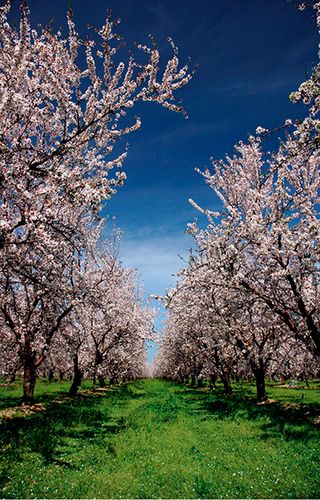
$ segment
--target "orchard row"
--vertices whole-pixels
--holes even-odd
[[[105,238],[104,222],[98,216],[102,203],[113,195],[126,178],[122,165],[127,153],[118,141],[141,126],[140,118],[131,116],[131,110],[139,100],[155,102],[174,111],[184,113],[183,108],[175,103],[174,93],[188,82],[192,76],[187,65],[179,67],[177,48],[170,39],[173,54],[160,73],[160,55],[153,39],[150,47],[138,45],[139,57],[130,56],[128,63],[114,63],[120,43],[114,31],[117,22],[108,17],[101,29],[83,40],[76,31],[71,12],[68,13],[68,35],[65,39],[61,32],[54,33],[51,27],[31,29],[27,7],[23,3],[19,30],[9,25],[10,0],[0,10],[0,298],[0,372],[11,377],[18,373],[23,375],[23,401],[32,402],[37,374],[44,368],[74,375],[71,393],[75,394],[83,376],[117,379],[131,378],[145,374],[145,339],[150,337],[153,314],[143,306],[135,272],[122,267],[117,252],[119,234]]]
[[[214,382],[218,376],[223,380],[226,390],[230,392],[230,378],[253,376],[256,380],[258,400],[266,400],[265,377],[314,377],[320,374],[320,267],[319,263],[320,241],[320,174],[319,170],[320,122],[320,64],[313,68],[310,76],[290,97],[291,101],[306,107],[305,119],[287,120],[283,126],[278,148],[273,152],[265,152],[263,146],[271,134],[259,126],[255,136],[250,136],[247,144],[241,143],[236,147],[234,155],[223,161],[213,162],[213,168],[201,172],[206,183],[221,201],[221,210],[217,212],[201,208],[191,199],[191,204],[206,217],[207,225],[203,230],[199,228],[197,222],[189,225],[189,231],[195,238],[196,251],[189,259],[189,265],[180,271],[180,278],[176,287],[168,293],[164,301],[169,313],[165,336],[157,361],[157,371],[159,375],[179,380],[187,378],[208,378]],[[317,25],[320,30],[320,2],[313,6],[317,15]]]

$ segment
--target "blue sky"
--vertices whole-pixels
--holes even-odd
[[[270,129],[279,125],[287,118],[301,114],[304,110],[289,103],[288,94],[298,86],[317,59],[318,38],[311,10],[300,12],[285,0],[89,0],[72,0],[74,16],[79,32],[84,34],[87,24],[100,26],[108,9],[122,20],[118,30],[127,42],[122,54],[124,60],[134,41],[145,43],[149,33],[154,34],[164,58],[169,56],[170,48],[165,38],[171,36],[179,48],[182,63],[189,55],[200,67],[192,82],[179,93],[189,116],[189,120],[155,105],[141,105],[135,112],[142,117],[142,129],[129,137],[130,147],[125,166],[128,179],[125,185],[106,206],[103,213],[116,218],[117,224],[124,232],[121,254],[124,263],[140,270],[148,294],[158,294],[175,283],[173,275],[182,264],[177,254],[186,256],[192,244],[191,238],[184,234],[187,223],[198,215],[186,200],[191,197],[201,205],[213,209],[217,202],[194,169],[209,164],[209,157],[222,158],[226,152],[230,153],[235,142],[246,139],[248,132],[254,132],[259,125]],[[53,16],[56,26],[64,26],[68,0],[55,0],[48,2],[29,0],[32,20],[44,24]],[[17,1],[11,15],[17,18]]]

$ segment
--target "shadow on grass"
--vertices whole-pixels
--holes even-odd
[[[6,383],[0,384],[0,390],[3,386],[6,391],[0,391],[0,410],[9,408],[20,405],[22,397],[22,384],[20,380],[18,383]],[[36,384],[35,398],[34,402],[38,404],[41,403],[50,403],[54,397],[58,397],[66,395],[71,384],[72,383],[66,382],[64,387],[62,388],[61,383],[59,389],[57,389],[54,383],[44,382],[40,378],[38,384],[41,383],[42,392],[38,395],[38,387]]]
[[[295,397],[288,394],[287,402],[272,402],[271,404],[257,405],[256,400],[249,392],[247,395],[243,389],[236,390],[230,395],[226,395],[221,392],[212,393],[198,389],[180,386],[178,390],[187,403],[190,412],[195,412],[201,415],[204,420],[213,418],[221,420],[239,418],[251,421],[253,420],[260,421],[261,439],[278,438],[289,440],[307,441],[310,439],[319,437],[319,423],[314,423],[319,421],[320,409],[320,403],[314,403],[304,404],[303,400],[299,396]]]
[[[167,382],[142,382],[127,384],[110,389],[105,393],[86,393],[73,399],[64,396],[57,399],[57,393],[37,397],[35,403],[46,403],[45,410],[26,416],[18,416],[5,420],[0,426],[0,444],[2,468],[0,470],[0,488],[5,486],[12,462],[23,462],[28,454],[36,453],[45,465],[54,465],[74,469],[78,468],[72,460],[75,450],[81,450],[90,443],[97,448],[95,453],[98,457],[100,447],[107,451],[112,459],[116,457],[116,450],[113,444],[112,437],[128,428],[144,427],[149,426],[151,431],[154,426],[172,422],[180,415],[196,414],[203,420],[238,420],[256,421],[260,431],[260,439],[266,440],[272,438],[305,442],[318,436],[319,429],[313,422],[320,413],[320,403],[302,404],[298,396],[294,401],[289,399],[291,404],[277,403],[258,407],[251,393],[242,388],[227,396],[219,392],[215,393]],[[125,417],[111,417],[110,410],[114,404],[120,408],[133,400],[144,397],[145,401],[135,405],[133,411]],[[9,396],[9,404],[18,402],[16,398]],[[192,449],[193,454],[199,453],[196,449]]]
[[[104,397],[115,398],[122,397],[127,400],[130,396],[122,393],[121,388],[112,389],[106,394],[92,394],[80,395],[72,399],[66,396],[55,400],[48,403],[43,411],[24,416],[18,416],[3,421],[0,425],[0,445],[2,466],[0,472],[0,489],[7,483],[6,477],[11,463],[24,460],[25,456],[31,453],[39,453],[45,465],[55,465],[75,469],[74,465],[67,460],[71,459],[75,448],[80,449],[92,441],[96,447],[102,446],[113,457],[115,452],[112,443],[108,443],[108,437],[120,432],[127,426],[124,418],[109,418],[107,409],[101,404]],[[36,403],[48,401],[49,395],[45,398],[41,397],[36,399]]]

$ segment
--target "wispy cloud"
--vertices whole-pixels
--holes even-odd
[[[147,294],[163,294],[165,289],[175,285],[176,279],[174,275],[186,263],[181,260],[180,256],[187,260],[188,251],[192,246],[193,242],[190,236],[181,234],[169,236],[149,238],[138,240],[124,238],[120,254],[120,258],[126,266],[138,269],[145,287]]]

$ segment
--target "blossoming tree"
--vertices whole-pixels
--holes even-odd
[[[220,199],[224,207],[221,215],[206,210],[201,210],[207,215],[209,223],[206,231],[197,233],[201,246],[207,249],[215,243],[216,235],[222,235],[229,243],[228,255],[232,255],[233,276],[232,281],[234,289],[245,290],[253,297],[262,302],[278,317],[295,338],[304,342],[308,349],[319,357],[320,353],[319,265],[320,229],[319,197],[320,193],[319,156],[320,127],[319,114],[320,110],[319,85],[320,64],[314,67],[310,78],[301,84],[298,90],[290,95],[290,100],[296,103],[302,101],[306,105],[307,115],[303,120],[287,120],[285,124],[286,133],[277,150],[272,155],[264,154],[261,145],[261,135],[267,135],[267,131],[258,126],[259,137],[250,137],[249,144],[239,144],[233,157],[227,157],[226,161],[215,162],[213,171],[207,170],[202,173],[206,182]],[[317,15],[318,28],[320,28],[320,2],[313,5]],[[190,230],[198,231],[194,225]]]
[[[251,136],[248,143],[236,145],[234,156],[213,163],[213,168],[201,172],[207,184],[221,201],[223,208],[220,213],[201,208],[192,199],[190,203],[208,219],[206,229],[199,228],[197,222],[189,225],[189,231],[194,235],[199,258],[191,260],[189,267],[181,273],[185,279],[171,295],[180,295],[169,308],[169,324],[173,325],[180,314],[176,327],[164,341],[161,357],[162,367],[168,350],[165,345],[179,345],[182,352],[186,346],[198,353],[199,339],[209,327],[209,338],[214,339],[216,329],[226,353],[233,343],[241,360],[250,367],[256,379],[258,400],[265,399],[264,376],[268,367],[277,366],[277,359],[272,353],[279,353],[278,360],[290,354],[308,363],[320,357],[320,269],[319,265],[320,247],[320,174],[319,169],[320,119],[320,63],[313,68],[311,76],[289,98],[294,103],[303,102],[306,107],[306,117],[301,120],[286,120],[279,146],[272,154],[263,152],[262,141],[268,138],[268,131],[258,126],[256,136]],[[192,301],[196,305],[202,326],[197,333],[197,342],[192,341],[196,321],[187,322]],[[320,30],[320,2],[313,4],[317,17],[317,25]],[[178,341],[178,331],[185,322],[189,327]],[[176,370],[179,365],[179,359],[171,355]],[[186,300],[185,286],[193,298]],[[319,366],[319,361],[315,361],[312,365]],[[208,322],[208,310],[212,318]]]
[[[192,75],[187,66],[179,67],[177,50],[172,41],[173,56],[165,65],[164,72],[160,72],[160,55],[154,43],[150,47],[138,45],[143,61],[131,56],[127,63],[121,62],[115,66],[113,62],[117,49],[117,37],[114,32],[115,23],[108,17],[96,36],[83,41],[77,33],[70,12],[68,16],[68,35],[65,39],[61,32],[54,33],[50,28],[35,29],[30,26],[27,7],[22,6],[19,31],[9,25],[8,16],[11,2],[7,1],[0,11],[0,267],[0,301],[1,343],[5,345],[15,342],[19,362],[24,371],[24,402],[32,401],[36,371],[44,361],[51,342],[84,293],[80,288],[74,290],[74,277],[80,257],[87,251],[87,229],[98,212],[102,201],[110,198],[126,178],[122,165],[127,153],[126,148],[116,155],[116,145],[122,137],[138,129],[141,124],[140,118],[130,118],[127,114],[139,100],[155,102],[171,110],[184,113],[183,108],[175,103],[175,92],[189,81]],[[80,61],[86,60],[82,68]]]

